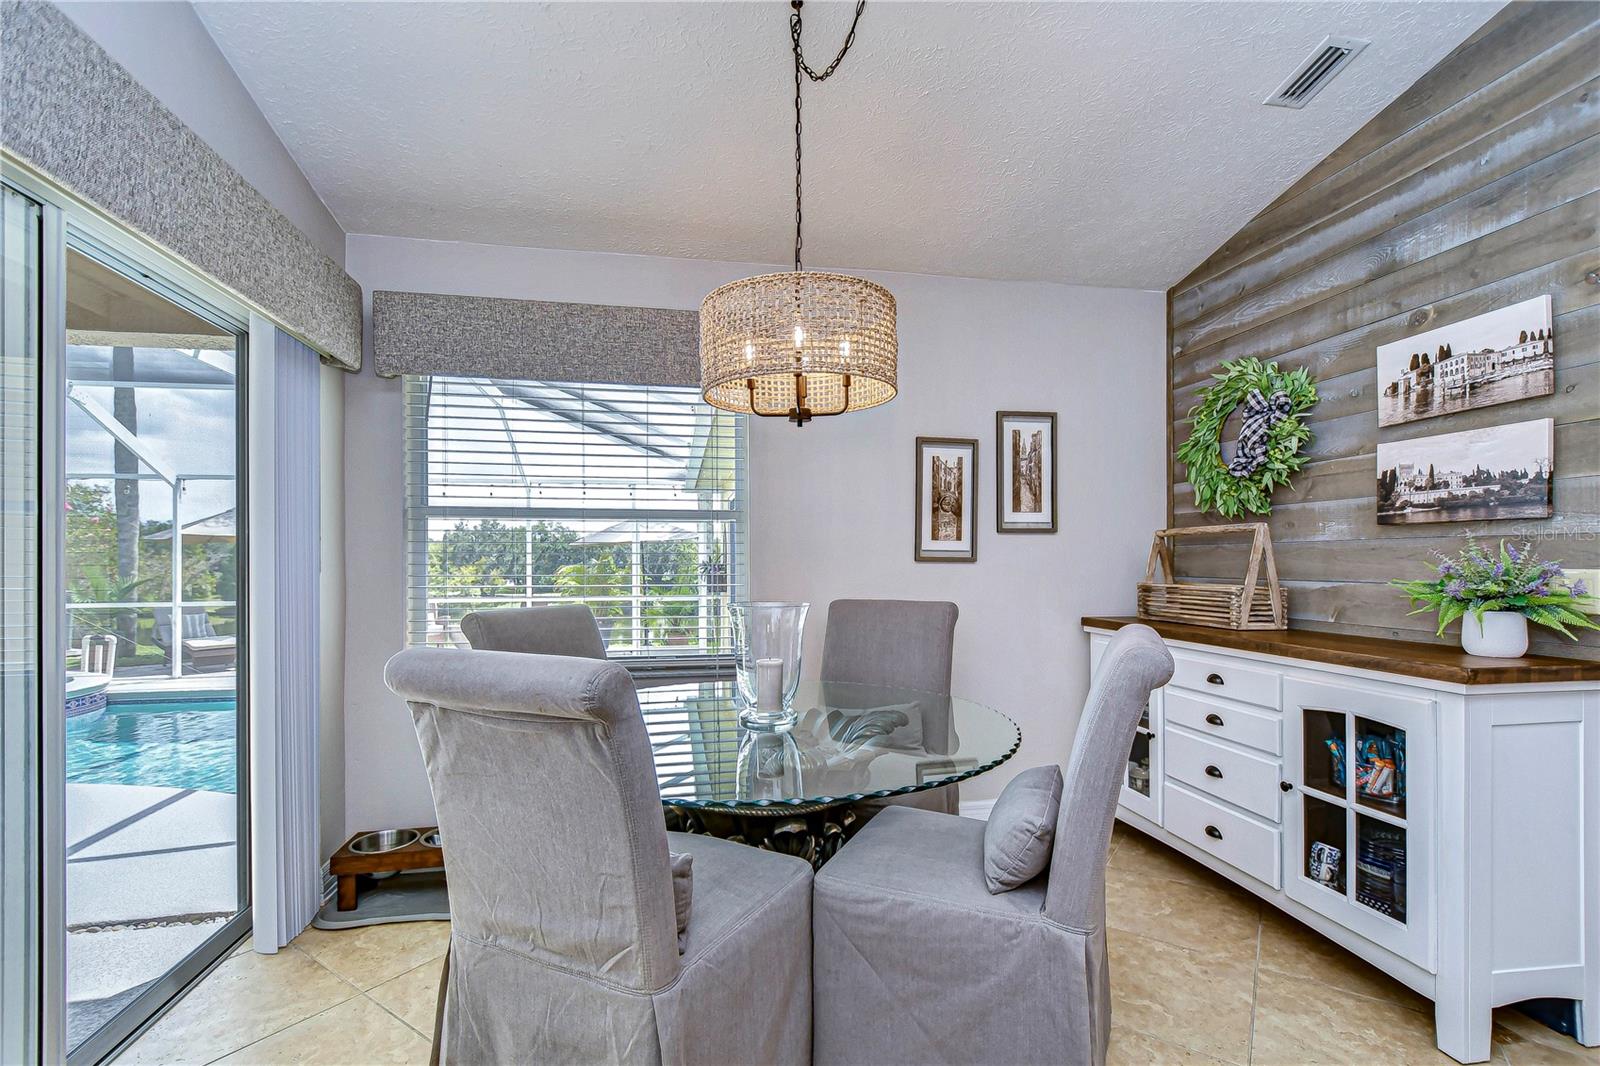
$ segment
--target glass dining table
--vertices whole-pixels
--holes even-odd
[[[824,682],[801,682],[793,705],[798,721],[784,732],[747,731],[740,723],[732,679],[640,688],[640,705],[651,742],[658,785],[670,830],[714,835],[800,856],[820,867],[872,813],[865,801],[922,792],[978,776],[1008,761],[1021,743],[1020,729],[1001,712],[968,699],[890,687]]]

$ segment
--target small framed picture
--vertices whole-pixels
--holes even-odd
[[[1056,472],[1056,414],[1052,412],[1026,412],[1000,411],[996,416],[997,489],[996,497],[997,533],[1057,533]]]
[[[974,562],[976,558],[977,439],[918,437],[916,441],[916,489],[915,560],[921,562]]]

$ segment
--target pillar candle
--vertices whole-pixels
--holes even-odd
[[[779,658],[757,659],[757,703],[760,710],[767,712],[775,712],[782,709],[783,670],[783,660]]]

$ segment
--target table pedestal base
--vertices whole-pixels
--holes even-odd
[[[869,819],[870,812],[849,804],[822,807],[796,807],[754,812],[721,809],[666,806],[665,811],[668,831],[707,835],[802,858],[819,868]]]

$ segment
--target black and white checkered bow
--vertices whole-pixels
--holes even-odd
[[[1289,416],[1292,408],[1290,399],[1284,391],[1275,392],[1269,401],[1258,389],[1251,389],[1244,402],[1244,418],[1234,458],[1228,465],[1228,472],[1235,478],[1248,477],[1267,461],[1268,434],[1277,422]]]

